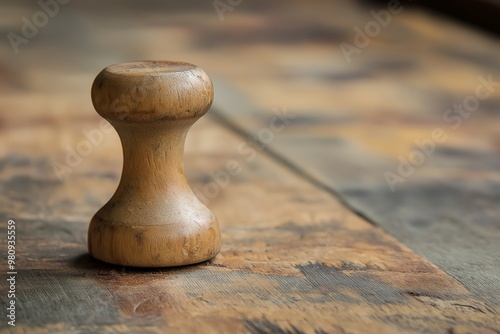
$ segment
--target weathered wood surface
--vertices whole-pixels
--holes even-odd
[[[141,270],[107,265],[91,259],[87,254],[85,238],[88,220],[98,206],[104,203],[116,188],[121,162],[117,135],[109,134],[104,144],[96,148],[93,156],[62,184],[43,169],[45,154],[57,154],[56,146],[46,139],[47,151],[23,156],[21,147],[13,144],[5,161],[2,185],[8,190],[1,219],[15,218],[18,228],[18,324],[10,333],[29,331],[56,333],[73,329],[85,332],[118,332],[125,330],[161,333],[168,329],[187,334],[203,327],[203,333],[290,332],[318,333],[376,332],[441,333],[482,330],[486,332],[498,327],[496,311],[474,296],[462,285],[435,266],[419,257],[387,234],[345,209],[331,196],[297,177],[262,154],[258,154],[249,162],[237,149],[242,140],[213,122],[200,120],[200,124],[194,126],[188,138],[186,156],[188,177],[196,189],[211,181],[209,173],[225,170],[228,161],[237,160],[242,169],[240,174],[232,177],[230,185],[208,203],[221,222],[223,245],[220,255],[213,261],[202,265],[176,269]],[[98,119],[89,115],[81,124],[66,122],[60,133],[73,138],[81,126],[90,127],[98,125]],[[45,125],[30,128],[34,136],[43,136]],[[4,139],[16,134],[14,129],[5,131]]]
[[[474,91],[476,76],[499,65],[482,50],[495,50],[497,42],[421,14],[401,13],[374,42],[347,66],[336,45],[352,38],[352,26],[366,22],[366,16],[355,13],[352,2],[279,5],[242,3],[221,22],[209,2],[185,13],[180,6],[159,1],[151,11],[142,6],[129,10],[116,4],[70,3],[14,57],[8,45],[2,44],[1,72],[0,223],[4,237],[7,219],[16,219],[18,231],[18,325],[12,329],[1,323],[2,332],[79,333],[163,332],[247,333],[498,333],[498,266],[496,186],[498,179],[498,131],[495,127],[497,93],[456,131],[450,134],[450,140],[392,194],[383,180],[383,170],[397,166],[396,155],[408,153],[414,140],[440,124],[440,111]],[[191,185],[220,220],[223,243],[221,253],[213,262],[177,269],[140,270],[106,265],[87,256],[86,235],[89,219],[115,191],[121,169],[121,151],[117,135],[102,128],[90,102],[89,91],[93,77],[104,66],[124,60],[166,58],[197,63],[216,79],[216,106],[211,117],[192,127],[186,147],[186,172]],[[65,161],[67,150],[87,139],[82,131],[102,129],[102,141],[59,182],[50,163]],[[296,115],[284,130],[274,132],[274,140],[267,145],[268,157],[258,146],[253,153],[248,136],[270,126],[274,107]],[[11,3],[2,31],[18,30],[18,18],[33,12],[33,8]],[[233,159],[242,167],[226,186],[213,187],[213,174],[225,170]],[[469,45],[465,51],[448,38],[457,34]],[[122,16],[111,18],[101,7],[120,8]],[[350,207],[342,206],[335,197],[338,190]],[[426,57],[410,57],[420,50],[427,50]],[[6,286],[0,286],[3,302]],[[138,22],[134,30],[123,30]],[[409,248],[432,260],[425,260]],[[455,152],[468,152],[465,158]]]
[[[267,147],[285,163],[341,196],[355,210],[386,230],[414,250],[437,264],[491,304],[500,307],[500,134],[499,126],[500,96],[500,43],[496,40],[448,22],[441,22],[423,13],[407,11],[392,17],[391,23],[359,54],[352,54],[352,63],[347,63],[337,45],[343,41],[353,43],[354,36],[346,33],[354,26],[362,26],[371,19],[367,8],[366,15],[338,28],[335,19],[328,26],[341,37],[331,43],[286,43],[275,46],[266,46],[266,57],[259,57],[262,51],[253,44],[238,44],[235,59],[248,64],[248,74],[236,73],[236,65],[232,69],[218,68],[221,78],[216,87],[219,93],[215,110],[242,133],[256,136],[272,115],[272,109],[287,107],[288,111],[296,116],[284,130],[276,133]],[[399,179],[392,190],[384,176],[387,171],[399,175],[400,156],[407,161],[419,150],[416,142],[429,142],[435,129],[441,129],[445,140],[433,143],[432,154],[416,153],[425,156],[423,164]],[[479,90],[481,94],[491,93],[487,99],[479,100],[479,106],[462,114],[448,112],[457,104],[463,104],[483,81],[480,77],[493,79],[493,86]],[[251,77],[249,73],[258,71],[259,75]]]

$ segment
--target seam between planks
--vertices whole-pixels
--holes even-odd
[[[398,238],[378,224],[376,221],[348,202],[346,198],[336,190],[330,186],[326,185],[303,169],[287,159],[284,155],[280,154],[279,152],[257,138],[255,138],[255,142],[262,145],[262,152],[270,157],[274,161],[280,164],[290,171],[295,175],[316,187],[324,191],[337,200],[347,209],[352,213],[367,222],[374,227],[379,229],[407,247],[413,252],[416,251],[401,242]],[[252,135],[242,127],[232,121],[219,110],[220,107],[212,107],[210,112],[206,115],[212,118],[225,128],[242,138],[247,138]],[[471,294],[490,308],[489,303],[475,293],[465,284],[460,280],[421,254],[415,253],[416,254],[438,268],[449,277],[458,282]]]
[[[297,176],[305,180],[320,189],[325,191],[336,199],[346,208],[359,217],[376,227],[381,229],[385,232],[392,236],[392,235],[363,212],[349,203],[345,197],[333,188],[323,183],[301,168],[290,161],[284,156],[256,137],[255,140],[257,143],[262,145],[262,151],[274,160],[293,172]],[[246,138],[252,134],[233,122],[215,107],[214,106],[208,116],[214,118],[217,122],[242,138]]]

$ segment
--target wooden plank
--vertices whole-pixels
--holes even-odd
[[[198,266],[153,270],[111,266],[91,259],[87,254],[85,239],[89,218],[109,197],[116,187],[121,166],[120,146],[116,134],[108,133],[88,157],[62,182],[58,181],[48,165],[47,155],[59,161],[66,154],[57,143],[59,135],[76,144],[85,139],[81,129],[99,128],[99,120],[90,110],[90,102],[61,96],[62,109],[73,107],[73,116],[60,119],[57,136],[51,130],[54,117],[42,122],[49,107],[41,107],[48,98],[26,93],[12,98],[17,101],[22,97],[33,103],[27,111],[19,102],[19,113],[9,116],[8,122],[17,126],[8,127],[1,133],[2,141],[8,143],[2,155],[2,203],[1,234],[5,235],[7,218],[15,219],[18,233],[17,324],[15,328],[2,328],[10,333],[34,332],[43,333],[83,332],[116,333],[122,332],[163,333],[167,330],[178,333],[190,333],[200,328],[206,333],[265,333],[269,332],[328,333],[360,332],[409,333],[490,332],[499,326],[497,312],[475,297],[461,284],[377,228],[344,208],[329,194],[302,180],[261,153],[243,154],[237,148],[245,142],[209,119],[202,120],[193,127],[188,138],[185,162],[188,177],[195,191],[204,198],[220,220],[224,241],[221,253],[214,261]],[[240,164],[241,172],[231,177],[228,186],[219,188],[220,193],[211,199],[205,187],[214,182],[211,175],[225,170],[228,162],[234,160]],[[18,134],[26,130],[39,139],[36,143],[24,141]],[[33,120],[32,124],[20,125],[28,114]],[[3,284],[0,293],[5,296],[6,288]]]
[[[459,33],[477,53],[457,48],[449,38],[458,28],[439,30],[431,17],[416,15],[394,20],[382,39],[411,43],[409,50],[388,47],[388,53],[411,52],[427,46],[437,53],[427,60],[397,59],[379,51],[388,45],[373,43],[350,68],[332,43],[352,38],[352,24],[361,24],[368,18],[342,2],[289,3],[286,7],[255,2],[242,4],[220,21],[211,4],[186,11],[159,1],[152,11],[143,6],[131,9],[109,1],[110,8],[119,6],[125,16],[112,19],[102,11],[102,4],[96,1],[62,6],[60,13],[14,56],[7,44],[1,48],[10,54],[0,62],[1,107],[0,158],[0,227],[4,236],[7,219],[16,219],[18,230],[18,326],[8,329],[2,321],[2,332],[66,333],[71,332],[132,332],[151,333],[203,331],[207,333],[325,332],[444,333],[493,333],[499,331],[498,310],[471,294],[470,289],[486,298],[495,285],[483,280],[484,288],[468,277],[463,285],[377,227],[346,209],[333,196],[332,188],[325,186],[332,173],[355,190],[381,183],[370,178],[384,152],[393,155],[408,147],[408,137],[425,130],[411,131],[413,118],[399,118],[401,113],[417,112],[433,100],[433,93],[425,94],[431,78],[461,98],[470,91],[464,86],[483,64],[493,69],[499,61],[480,53],[497,44],[464,31]],[[102,129],[87,96],[91,81],[100,68],[117,61],[165,57],[197,63],[213,75],[230,81],[233,90],[244,92],[259,109],[234,101],[228,124],[243,136],[238,137],[208,119],[194,126],[187,146],[186,169],[196,193],[207,201],[222,223],[224,245],[220,256],[205,265],[165,270],[141,270],[108,266],[86,256],[86,235],[88,220],[114,192],[122,166],[117,136]],[[273,157],[265,157],[259,148],[252,159],[248,134],[269,126],[272,108],[286,106],[297,118],[267,146]],[[82,131],[101,130],[103,139],[59,183],[51,163],[66,161],[68,151],[87,139]],[[452,263],[467,277],[487,269],[492,258],[473,242],[475,267],[463,265],[464,251]],[[230,159],[239,162],[243,171],[231,177],[228,187],[214,187],[212,174],[225,170]],[[3,31],[19,31],[19,18],[39,8],[13,5],[10,19],[1,22]],[[380,139],[380,123],[396,118],[401,129],[388,139],[400,143],[383,152],[385,141]],[[480,122],[481,129],[452,142],[458,146],[468,142],[483,148],[482,134],[494,131],[494,122]],[[396,85],[379,78],[396,70],[414,74],[412,85]],[[304,154],[323,149],[340,159],[330,174],[332,158],[323,154],[324,172],[319,173],[318,158]],[[410,30],[433,45],[420,45],[400,32]],[[454,226],[434,233],[438,235],[468,236]],[[290,162],[290,146],[297,146],[297,163],[284,167],[275,161]],[[441,257],[419,246],[417,238],[411,246],[437,262]],[[288,169],[303,165],[305,159],[310,169],[299,178]],[[456,241],[443,239],[443,245],[456,252]],[[376,104],[381,117],[366,117]],[[496,231],[478,228],[491,241]],[[433,116],[427,113],[417,124],[426,125]],[[487,201],[484,211],[495,217],[495,211]],[[138,23],[132,32],[121,28]],[[348,141],[339,151],[333,145]],[[211,198],[207,186],[218,193]],[[225,89],[216,91],[216,96],[223,97]],[[422,66],[438,60],[436,67]],[[375,223],[382,224],[385,218],[376,217]],[[456,80],[444,80],[453,72]],[[366,212],[365,201],[357,209]],[[389,98],[394,89],[398,98]],[[238,149],[248,141],[243,153]]]
[[[427,14],[408,10],[394,18],[379,37],[348,64],[339,49],[335,50],[328,43],[284,44],[266,47],[267,57],[258,57],[263,52],[251,44],[239,45],[235,53],[239,62],[251,63],[252,70],[260,74],[251,80],[234,69],[218,68],[216,109],[223,119],[245,136],[255,136],[273,116],[272,110],[285,108],[296,116],[284,130],[275,133],[272,142],[265,145],[274,156],[302,176],[336,194],[354,211],[378,225],[417,252],[437,264],[495,307],[500,307],[500,268],[498,260],[500,256],[499,193],[500,169],[497,120],[500,107],[500,91],[497,83],[489,96],[469,116],[444,119],[448,109],[474,95],[481,82],[478,77],[500,81],[500,62],[494,56],[500,49],[497,41],[447,22],[440,22]],[[397,174],[401,158],[407,160],[419,148],[414,141],[428,141],[434,129],[442,129],[447,140],[436,144],[432,154],[392,191],[384,176],[387,171]],[[357,17],[354,25],[368,22],[370,18],[368,9],[364,20]],[[449,39],[451,35],[460,36],[461,44]],[[426,50],[422,57],[415,57],[417,50]],[[351,28],[346,24],[341,31]]]

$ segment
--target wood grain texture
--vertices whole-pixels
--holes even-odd
[[[69,3],[16,55],[3,43],[0,50],[8,55],[0,61],[0,188],[0,235],[4,235],[7,218],[16,220],[18,231],[18,326],[9,329],[2,321],[0,331],[8,333],[193,333],[500,333],[497,300],[497,260],[496,161],[498,142],[495,119],[497,95],[481,104],[481,112],[470,118],[430,160],[390,196],[380,173],[397,165],[397,155],[409,153],[416,138],[438,125],[436,112],[474,92],[476,75],[499,67],[493,55],[497,42],[419,12],[404,11],[348,66],[338,48],[340,42],[353,40],[353,25],[366,24],[371,8],[360,8],[352,1],[287,2],[287,6],[260,1],[244,2],[220,20],[211,2],[172,3],[158,0],[149,7],[138,3],[90,1]],[[226,86],[216,86],[214,117],[197,122],[187,138],[185,157],[187,178],[196,193],[220,220],[223,243],[220,254],[211,262],[184,268],[142,270],[108,265],[90,258],[85,246],[89,218],[114,194],[122,165],[119,137],[95,115],[89,97],[89,85],[98,71],[108,64],[134,59],[168,58],[197,63]],[[53,162],[67,163],[68,149],[76,150],[92,130],[100,131],[99,144],[57,179]],[[296,117],[266,145],[254,140],[260,129],[269,128],[275,107]],[[19,18],[32,15],[40,7],[11,3],[0,22],[3,31],[19,31]],[[221,172],[233,171],[227,185]],[[476,203],[468,199],[471,189],[476,191]],[[347,199],[347,209],[337,198]],[[108,14],[118,8],[119,15]]]
[[[326,14],[318,19],[323,28],[338,34],[335,45],[326,41],[290,42],[266,46],[265,51],[253,44],[228,43],[239,61],[251,63],[249,71],[220,66],[215,86],[219,94],[214,108],[226,122],[242,135],[254,138],[280,161],[295,169],[297,173],[326,188],[347,203],[351,209],[378,225],[417,252],[437,264],[495,307],[500,307],[500,231],[499,216],[500,174],[498,112],[500,108],[500,63],[495,55],[500,52],[500,46],[497,40],[418,11],[406,10],[400,15],[393,15],[391,23],[365,48],[348,62],[337,45],[343,42],[353,43],[354,36],[347,33],[355,26],[362,27],[372,19],[369,6],[362,11],[346,9],[339,21],[326,22]],[[387,170],[398,175],[401,161],[413,159],[422,142],[429,142],[435,129],[440,129],[446,139],[440,143],[434,142],[431,154],[418,166],[391,189],[384,176]],[[274,133],[271,143],[258,138],[259,130],[268,127],[275,108],[284,109],[295,116],[284,130]],[[480,100],[477,107],[460,114],[454,108],[476,95],[477,87],[488,81],[492,82],[479,90],[484,94],[489,91],[487,98]],[[291,19],[293,10],[282,14],[266,38],[280,34],[280,25]],[[246,31],[249,36],[259,35],[260,25]],[[331,13],[336,5],[324,6],[322,12]],[[304,32],[304,27],[297,27],[292,37]],[[259,76],[249,75],[258,69]],[[313,25],[307,26],[313,34]]]
[[[224,170],[228,161],[237,161],[242,169],[209,205],[220,219],[224,243],[220,255],[210,262],[185,268],[144,270],[109,265],[93,260],[87,255],[85,245],[86,219],[113,191],[118,180],[121,161],[116,153],[119,143],[116,135],[110,136],[103,145],[96,148],[96,158],[103,156],[97,172],[93,160],[62,183],[45,174],[37,161],[43,160],[43,154],[30,155],[23,171],[11,166],[5,169],[11,175],[2,181],[11,191],[5,211],[2,218],[16,216],[19,235],[18,301],[19,324],[10,333],[29,331],[53,333],[72,331],[91,332],[131,332],[162,333],[168,330],[179,333],[190,333],[202,328],[205,333],[258,333],[285,332],[308,333],[378,332],[397,333],[447,333],[451,331],[492,332],[498,325],[497,313],[437,267],[419,257],[387,234],[343,208],[331,195],[314,187],[259,153],[250,162],[237,151],[242,140],[210,120],[200,120],[189,134],[186,155],[187,174],[195,189],[211,182],[210,173]],[[78,125],[69,123],[63,131],[70,135],[77,133]],[[28,214],[36,206],[44,207]],[[99,121],[89,116],[90,123]],[[14,135],[12,130],[3,136]]]
[[[185,265],[202,262],[214,257],[220,251],[220,233],[217,220],[210,210],[194,195],[184,175],[183,158],[184,142],[190,127],[209,110],[213,97],[213,88],[209,76],[194,64],[166,61],[143,61],[124,63],[108,66],[98,74],[92,86],[92,102],[98,113],[110,122],[119,134],[123,148],[123,169],[119,185],[112,197],[91,219],[88,235],[89,253],[97,259],[113,264],[143,267],[163,267]]]

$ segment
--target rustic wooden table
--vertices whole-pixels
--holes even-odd
[[[44,24],[40,4],[25,5],[10,0],[0,11],[2,35],[13,32],[25,40],[2,39],[0,69],[0,141],[0,218],[2,253],[6,259],[8,220],[16,222],[15,328],[7,324],[9,284],[1,284],[3,333],[445,333],[500,333],[500,126],[500,46],[497,39],[419,10],[403,7],[347,59],[339,46],[342,42],[355,45],[355,27],[362,29],[375,19],[369,11],[388,10],[346,1],[288,2],[284,4],[227,1],[184,4],[86,1],[56,5]],[[172,59],[196,63],[213,77],[216,97],[211,112],[191,129],[186,143],[185,164],[188,179],[197,196],[211,208],[220,221],[223,241],[221,253],[210,262],[182,268],[145,269],[111,266],[89,258],[86,246],[88,220],[114,193],[122,169],[121,147],[116,133],[103,124],[91,105],[89,90],[94,76],[108,64],[137,59]],[[24,17],[40,26],[27,37],[23,35]]]

